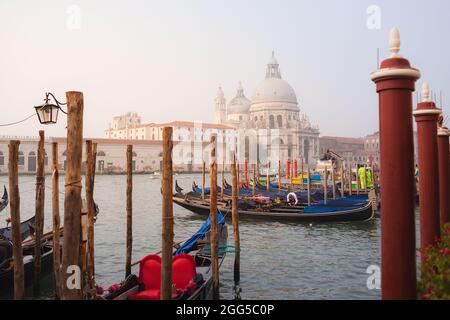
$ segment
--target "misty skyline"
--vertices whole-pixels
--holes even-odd
[[[449,114],[450,86],[450,46],[445,37],[445,30],[450,30],[450,22],[447,18],[450,7],[449,1],[366,1],[356,0],[340,1],[220,1],[56,1],[50,0],[37,2],[0,0],[0,39],[2,49],[0,53],[0,97],[2,104],[1,124],[18,121],[32,114],[34,105],[42,104],[45,92],[50,91],[61,101],[65,101],[65,91],[75,90],[83,92],[85,101],[84,132],[85,137],[101,137],[112,117],[131,111],[140,113],[144,122],[166,122],[178,120],[214,122],[214,98],[220,84],[228,101],[235,96],[238,83],[242,82],[247,97],[251,97],[253,90],[264,77],[267,63],[274,49],[284,79],[290,83],[296,92],[301,112],[309,117],[313,125],[318,125],[322,135],[359,137],[378,131],[378,98],[369,74],[376,69],[378,47],[381,60],[389,56],[388,43],[389,30],[395,25],[400,29],[402,42],[400,54],[409,59],[413,67],[419,68],[423,74],[416,87],[419,92],[423,81],[427,81],[434,92],[442,92],[444,99],[444,113]],[[46,136],[65,136],[65,115],[60,114],[59,123],[53,126],[40,126],[36,118],[11,127],[0,127],[0,135],[36,136],[39,129],[46,129]],[[368,29],[367,22],[371,15],[367,10],[373,4],[380,9],[380,29]]]

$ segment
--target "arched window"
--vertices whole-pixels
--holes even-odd
[[[19,151],[18,156],[18,165],[19,165],[23,166],[25,162],[25,160],[24,153],[21,151]]]
[[[4,164],[4,155],[2,151],[0,151],[0,166],[3,166]]]
[[[49,165],[48,164],[48,157],[47,152],[45,152],[44,163],[45,166]]]
[[[105,152],[101,151],[100,150],[97,154],[98,157],[105,157],[106,156]]]
[[[63,157],[67,156],[66,155],[66,149],[62,154]]]
[[[133,157],[137,157],[137,153],[133,151],[132,155]]]
[[[28,170],[29,172],[33,172],[36,171],[36,153],[32,151],[28,153]]]
[[[282,128],[283,124],[282,117],[283,116],[279,115],[277,117],[277,123],[279,128]]]
[[[270,115],[269,118],[269,126],[271,129],[275,127],[275,119],[273,115]]]

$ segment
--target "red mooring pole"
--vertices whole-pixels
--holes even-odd
[[[421,247],[424,248],[433,243],[435,238],[439,237],[440,233],[439,208],[439,190],[438,161],[437,130],[437,124],[438,118],[441,113],[441,109],[436,108],[436,104],[430,100],[430,90],[427,83],[424,83],[422,91],[423,102],[418,103],[417,109],[413,112],[417,124],[418,134],[419,178],[420,219],[420,231]]]
[[[286,162],[286,179],[290,179],[291,177],[290,178],[291,165],[291,161],[288,159]]]
[[[296,159],[294,159],[293,168],[294,176],[293,178],[298,176],[298,163]]]
[[[379,95],[379,102],[381,170],[381,196],[382,200],[381,209],[382,214],[381,223],[381,280],[382,298],[386,300],[403,299],[416,299],[416,258],[415,235],[414,176],[414,155],[412,109],[412,93],[415,89],[415,83],[421,76],[420,71],[412,68],[408,60],[401,58],[398,54],[400,47],[400,38],[399,31],[393,28],[390,35],[390,44],[392,56],[381,63],[380,69],[371,74],[371,78],[376,84],[376,89]]]
[[[443,225],[450,222],[450,169],[449,146],[449,141],[450,131],[446,128],[440,127],[438,130],[438,145],[439,179],[439,186],[440,208],[440,219],[441,225]]]

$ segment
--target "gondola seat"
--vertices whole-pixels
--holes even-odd
[[[195,290],[197,286],[195,282],[196,274],[196,265],[195,260],[193,256],[188,254],[180,254],[173,257],[172,268],[172,282],[176,290],[177,295],[190,291]]]
[[[161,258],[157,255],[148,255],[140,261],[139,274],[139,283],[144,286],[144,290],[135,294],[128,296],[128,300],[160,300],[161,272]]]
[[[139,282],[144,288],[144,290],[128,296],[129,300],[160,300],[161,274],[161,258],[156,255],[148,255],[140,261],[139,278]],[[174,257],[172,263],[172,283],[176,290],[172,293],[172,298],[176,298],[186,293],[195,290],[197,286],[195,281],[196,275],[196,265],[195,260],[190,254],[181,254]]]

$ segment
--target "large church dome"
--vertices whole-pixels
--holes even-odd
[[[297,104],[297,99],[296,94],[294,90],[291,85],[281,78],[281,74],[279,70],[279,65],[273,54],[267,66],[266,78],[257,86],[251,98],[251,104],[270,103],[278,103]]]
[[[230,101],[227,107],[227,113],[230,114],[244,114],[248,112],[250,107],[251,102],[250,101],[247,97],[245,97],[243,88],[241,83],[239,83],[239,87],[238,87],[236,96]]]

